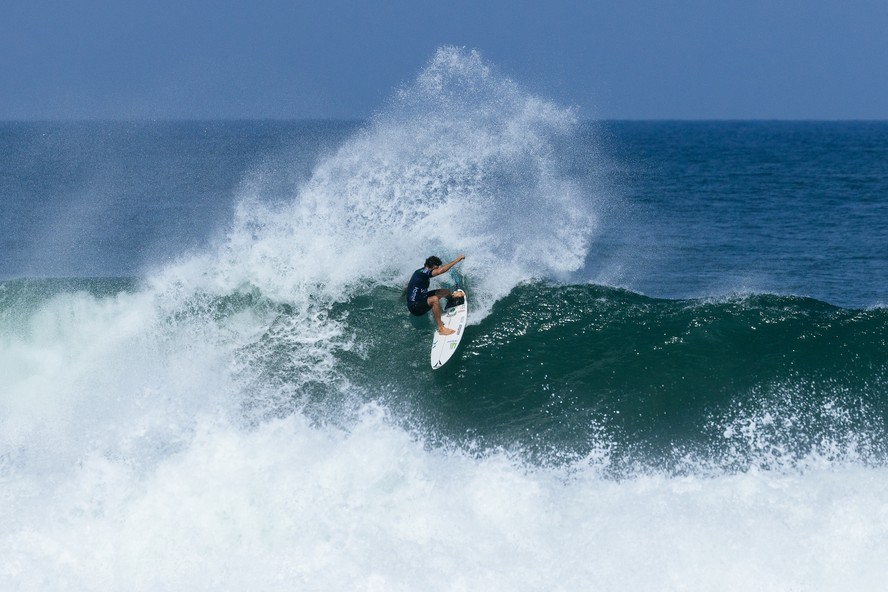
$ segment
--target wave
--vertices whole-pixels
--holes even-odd
[[[618,463],[676,467],[678,457],[706,458],[723,467],[759,461],[752,442],[738,446],[739,422],[761,422],[776,415],[805,417],[772,438],[795,460],[823,447],[824,435],[840,430],[842,451],[863,448],[866,458],[882,458],[885,378],[883,309],[848,311],[811,300],[765,295],[716,300],[658,300],[611,288],[569,284],[570,274],[582,267],[594,238],[600,197],[562,175],[558,139],[577,131],[574,113],[534,96],[484,62],[478,53],[447,47],[439,50],[413,83],[401,88],[390,105],[321,163],[293,195],[267,200],[262,174],[246,180],[232,222],[216,246],[138,279],[4,282],[0,302],[5,330],[4,375],[11,405],[36,406],[19,421],[8,415],[13,450],[39,431],[66,460],[81,446],[47,433],[59,421],[79,443],[82,430],[106,433],[105,425],[133,420],[151,446],[176,448],[177,433],[189,434],[196,414],[205,413],[252,425],[300,412],[318,423],[348,425],[362,405],[384,401],[408,427],[430,441],[520,448],[536,462],[578,458],[604,446]],[[462,266],[472,294],[472,325],[458,361],[440,373],[425,373],[425,339],[397,301],[401,286],[429,252],[470,254]],[[152,407],[152,413],[136,419],[133,401]],[[131,446],[110,438],[109,449]]]
[[[863,590],[878,587],[881,569],[883,526],[872,518],[885,503],[885,372],[882,350],[888,315],[884,309],[846,310],[808,299],[763,294],[718,300],[661,300],[602,286],[526,283],[517,287],[466,333],[458,358],[436,373],[426,367],[430,326],[413,326],[395,287],[371,287],[325,309],[312,334],[304,317],[312,307],[276,300],[249,286],[227,294],[192,293],[170,308],[171,294],[150,294],[139,281],[106,280],[22,280],[0,284],[0,477],[6,502],[0,508],[0,583],[19,589],[224,589],[318,587],[444,588],[534,589],[557,578],[566,590],[605,587],[704,589],[722,585],[735,557],[721,545],[744,548],[744,567],[757,575],[731,586],[754,590],[762,580],[781,588],[831,589],[837,580]],[[842,565],[805,563],[811,552],[831,556]],[[639,552],[650,558],[639,569]]]
[[[277,302],[251,287],[225,294],[192,294],[174,311],[164,311],[138,291],[108,294],[127,286],[122,281],[97,280],[89,293],[69,293],[71,282],[29,280],[3,283],[0,313],[7,336],[15,332],[11,311],[36,310],[24,337],[6,345],[7,388],[22,376],[21,393],[34,398],[33,366],[21,362],[35,350],[59,352],[49,386],[62,387],[56,401],[77,400],[69,375],[76,373],[95,384],[112,383],[98,391],[119,401],[121,390],[141,398],[150,393],[183,398],[160,418],[195,412],[225,409],[228,417],[253,425],[299,413],[322,425],[347,425],[364,405],[384,403],[407,429],[438,445],[489,450],[499,448],[519,450],[534,463],[572,462],[606,446],[614,471],[645,466],[675,471],[692,458],[696,469],[745,470],[752,466],[791,466],[814,454],[881,464],[885,459],[888,371],[882,352],[888,324],[886,309],[850,310],[805,298],[756,294],[716,300],[662,300],[604,286],[525,283],[495,304],[488,315],[469,327],[454,363],[435,373],[427,371],[430,322],[407,315],[398,289],[378,286],[323,309],[316,303]],[[199,383],[211,377],[216,396],[207,397]],[[200,401],[184,389],[202,392]]]

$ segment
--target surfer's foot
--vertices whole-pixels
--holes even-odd
[[[456,332],[452,329],[442,326],[438,328],[438,333],[442,335],[450,335],[455,333]]]

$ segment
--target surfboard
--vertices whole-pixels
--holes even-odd
[[[454,334],[446,335],[440,335],[436,328],[433,333],[433,339],[430,358],[432,368],[437,369],[443,366],[454,354],[464,334],[468,314],[467,298],[463,289],[463,296],[455,299],[450,299],[442,313],[442,321],[445,327],[455,330]]]

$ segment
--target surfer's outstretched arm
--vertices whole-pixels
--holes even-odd
[[[431,275],[432,277],[445,273],[451,269],[455,265],[466,258],[464,255],[460,255],[455,259],[448,263],[438,267],[432,270]]]

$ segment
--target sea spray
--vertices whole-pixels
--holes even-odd
[[[391,103],[333,155],[319,163],[310,177],[284,205],[265,205],[250,194],[244,195],[224,247],[206,272],[229,287],[247,283],[258,286],[265,295],[285,301],[312,297],[334,302],[368,284],[400,285],[428,254],[437,253],[444,257],[463,252],[470,254],[463,267],[472,284],[475,319],[482,318],[495,301],[524,280],[572,272],[582,266],[596,226],[592,200],[561,170],[555,140],[576,131],[575,113],[529,94],[506,77],[493,73],[477,52],[448,47],[439,50],[414,83],[401,89]]]

